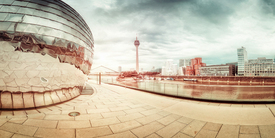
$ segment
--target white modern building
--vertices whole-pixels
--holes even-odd
[[[247,62],[247,52],[245,47],[241,47],[243,48],[239,48],[237,49],[238,61],[238,75],[240,76],[244,76],[245,70],[245,65]]]
[[[186,72],[186,66],[191,66],[191,59],[180,59],[179,62],[178,75],[184,75]]]
[[[180,59],[179,62],[179,67],[185,66],[183,67],[190,66],[191,66],[191,59]]]
[[[165,64],[162,68],[162,73],[160,74],[165,75],[177,75],[178,73],[178,68],[177,64],[174,64],[172,59],[169,59],[165,61]]]
[[[212,65],[200,67],[200,75],[203,76],[234,76],[235,74],[235,65],[229,64],[231,65]]]
[[[273,59],[267,59],[264,57],[258,57],[260,58],[248,60],[248,63],[246,63],[245,68],[245,74],[243,75],[248,76],[275,76],[275,65],[273,61]]]

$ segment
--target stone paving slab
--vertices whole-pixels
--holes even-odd
[[[35,119],[26,119],[28,120],[24,121],[23,125],[30,126],[40,127],[49,128],[56,128],[57,126],[58,121],[43,120]]]
[[[19,124],[11,123],[8,122],[6,123],[0,127],[0,130],[4,130],[9,132],[21,134],[31,136],[33,136],[36,131],[38,128],[39,127],[28,126],[24,126]]]
[[[147,137],[148,138],[164,138],[168,137],[179,138],[229,138],[233,137],[242,138],[275,138],[275,126],[273,113],[275,109],[275,104],[247,104],[215,103],[189,100],[158,95],[106,84],[98,85],[89,83],[94,90],[94,95],[82,95],[72,100],[59,104],[51,106],[28,110],[0,111],[0,137],[10,137],[14,138],[33,137],[56,137],[60,138],[77,137],[77,138],[84,137],[125,138]],[[80,112],[80,116],[70,116],[67,114],[74,111]]]
[[[134,120],[130,121],[117,124],[110,125],[110,127],[112,131],[112,132],[116,133],[121,132],[128,130],[130,130],[137,127],[141,126],[141,124]]]
[[[136,136],[140,137],[144,137],[149,135],[153,133],[158,131],[159,130],[165,126],[160,123],[156,122],[152,122],[152,123],[145,125],[135,129],[131,130]]]
[[[175,122],[172,123],[166,126],[160,130],[156,132],[159,136],[164,137],[171,137],[177,133],[182,129],[187,126],[185,125],[187,124],[183,124],[175,121]]]
[[[75,130],[73,129],[57,129],[43,128],[39,128],[35,134],[34,136],[37,137],[42,137],[57,138],[75,138]]]
[[[111,130],[108,126],[104,126],[102,127],[87,128],[83,129],[76,129],[76,137],[86,138],[95,137],[103,136],[113,134]]]
[[[206,105],[197,104],[191,103],[187,103],[181,102],[167,108],[165,108],[165,110],[170,112],[179,114],[187,117],[201,120],[211,122],[230,124],[234,125],[238,124],[249,125],[257,125],[264,124],[268,125],[271,124],[275,124],[275,119],[273,115],[268,108],[244,108],[246,107],[240,108],[225,107]]]

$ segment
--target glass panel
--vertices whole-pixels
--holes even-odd
[[[59,15],[61,15],[62,12],[58,10],[52,9],[54,8],[47,7],[43,7],[42,10],[46,11]]]
[[[37,9],[43,9],[41,8],[46,7],[44,6],[32,3],[30,3],[26,6],[29,7]]]
[[[24,31],[27,27],[29,24],[18,23],[16,29],[17,32],[24,32]]]
[[[59,21],[60,17],[51,13],[47,13],[50,20],[51,19],[52,20]]]
[[[63,39],[66,39],[65,36],[66,33],[60,30],[59,29],[60,33],[60,36],[59,37]]]
[[[53,45],[55,38],[50,36],[43,36],[43,40],[45,41],[47,45]]]
[[[49,20],[48,23],[48,25],[47,26],[58,29],[62,27],[63,25],[60,23]]]
[[[39,24],[38,23],[41,19],[41,18],[33,16],[25,15],[25,16],[23,20],[24,23]]]
[[[20,1],[16,1],[11,5],[23,6],[27,6],[28,2]]]
[[[79,45],[80,44],[80,40],[76,37],[75,36],[73,40],[72,38],[72,41]]]
[[[45,12],[51,12],[51,10],[52,8],[44,6],[39,10],[43,10]]]
[[[0,22],[1,26],[0,24],[0,29],[1,31],[5,31],[8,30],[9,26],[10,28],[11,22]]]
[[[50,4],[48,3],[43,1],[31,0],[32,3],[35,3],[47,6],[48,5]]]
[[[74,40],[74,36],[70,35],[72,34],[64,33],[64,39],[71,41],[73,38]]]
[[[62,32],[58,30],[54,29],[52,29],[51,36],[52,36],[56,37],[61,38],[61,34]]]
[[[84,43],[81,39],[79,44],[83,46],[86,44]]]
[[[35,10],[38,12],[34,15],[45,18],[49,18],[50,14],[46,12],[39,10]]]
[[[17,13],[21,13],[33,15],[33,13],[36,11],[34,9],[26,8],[21,7],[18,11]]]
[[[9,13],[0,13],[0,21],[4,21],[6,17],[8,14]]]
[[[72,28],[71,27],[71,32],[70,33],[75,36],[75,34],[78,32]]]
[[[176,96],[177,94],[177,89],[178,91],[177,84],[169,84],[168,83],[164,84],[165,86],[163,87],[165,87],[164,91],[165,89],[165,94],[172,95]]]
[[[49,26],[49,20],[48,19],[40,18],[39,22],[38,23],[39,25],[44,26]]]
[[[3,6],[0,10],[2,12],[7,12],[16,13],[18,11],[19,7],[15,6]]]
[[[8,31],[14,31],[15,23],[11,23],[11,24],[7,30]]]
[[[44,42],[43,37],[42,35],[34,34],[32,35],[35,36],[36,39],[35,40],[36,43],[41,44],[45,44],[45,40]]]
[[[47,27],[41,27],[38,33],[38,34],[47,35],[51,35],[51,33],[52,29]]]
[[[75,24],[69,21],[68,20],[66,24],[71,27],[74,27],[75,25]]]
[[[70,33],[71,29],[71,28],[67,26],[62,24],[62,25],[59,29],[64,31],[68,33]]]
[[[5,21],[19,22],[22,22],[22,20],[24,16],[25,15],[19,14],[10,14],[6,17]]]
[[[1,4],[9,4],[13,3],[14,0],[1,0],[0,3]]]
[[[58,21],[63,23],[66,24],[67,24],[68,20],[67,20],[64,18],[58,18]]]
[[[29,25],[24,32],[35,33],[35,34],[38,33],[41,27],[42,26],[33,25]]]
[[[54,4],[50,4],[52,3],[48,4],[48,6],[53,7],[60,10],[65,10],[59,6],[58,6]]]
[[[68,42],[66,40],[58,38],[55,38],[55,43],[53,45],[61,47],[67,48],[67,44]]]

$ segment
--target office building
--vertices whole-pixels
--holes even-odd
[[[239,48],[237,49],[238,61],[238,75],[240,76],[244,76],[245,70],[245,65],[247,62],[247,52],[245,47],[241,47],[243,48]]]
[[[234,77],[235,76],[237,75],[238,67],[238,62],[229,62],[231,63],[226,63],[226,65],[234,65],[234,69],[235,68],[234,70],[234,75],[235,73]]]
[[[234,76],[235,74],[235,65],[229,64],[227,65],[212,65],[200,67],[200,75],[203,76]]]
[[[252,59],[248,60],[248,63],[246,63],[245,70],[245,76],[275,76],[275,63],[274,65],[273,59],[267,59],[264,57],[260,57],[256,59]]]

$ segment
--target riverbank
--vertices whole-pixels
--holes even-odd
[[[185,79],[195,79],[198,83],[202,83],[221,84],[225,84],[242,85],[275,85],[275,77],[259,77],[253,76],[255,77],[239,76],[156,76],[156,79],[159,79],[172,78],[177,81],[182,81]]]

